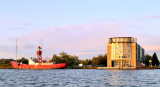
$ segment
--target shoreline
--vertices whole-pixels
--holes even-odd
[[[94,67],[90,68],[86,68],[80,67],[82,68],[77,68],[73,67],[75,68],[67,67],[63,69],[91,69],[104,70],[149,70],[160,69],[160,67],[153,68],[149,67],[145,68],[110,68],[102,67],[98,67],[92,68]],[[18,69],[21,70],[53,70],[51,69]],[[12,67],[0,67],[0,69],[15,69]]]

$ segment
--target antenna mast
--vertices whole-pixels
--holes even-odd
[[[16,41],[16,62],[17,60],[17,50],[18,52],[17,45],[17,38]]]
[[[41,40],[41,63],[42,61],[42,52],[43,54],[42,45],[42,37]]]
[[[42,47],[42,37],[41,39],[41,49]]]

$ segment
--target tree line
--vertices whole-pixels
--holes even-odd
[[[59,53],[60,56],[55,55],[57,54],[53,54],[53,56],[51,60],[50,61],[50,62],[61,63],[66,63],[70,66],[74,66],[79,64],[90,65],[96,66],[97,65],[107,66],[107,54],[103,55],[98,55],[98,57],[94,57],[91,59],[86,59],[84,60],[78,59],[78,56],[72,55],[70,55],[65,52],[63,52]]]
[[[103,54],[101,54],[96,57],[91,57],[93,58],[83,60],[78,58],[78,56],[74,55],[66,54],[68,53],[61,51],[63,52],[59,53],[59,56],[55,54],[54,53],[52,57],[49,61],[49,62],[53,62],[57,64],[58,63],[67,63],[69,67],[70,66],[78,66],[79,64],[83,64],[87,66],[88,65],[96,66],[98,65],[105,66],[106,68],[107,64],[107,54],[101,55]],[[157,66],[159,65],[159,61],[156,53],[154,52],[155,53],[151,56],[147,54],[144,56],[144,58],[143,62],[144,62],[146,66],[149,66],[149,60],[152,60],[152,66]],[[10,61],[13,61],[13,59],[1,59],[0,62],[0,66],[4,66],[4,64],[9,64],[7,65],[11,66]],[[28,59],[24,58],[17,60],[17,62],[25,64],[28,64]],[[35,57],[34,59],[36,59]]]
[[[68,53],[62,52],[58,54],[61,56],[56,56],[58,55],[54,54],[51,60],[49,61],[51,62],[62,63],[66,63],[70,65],[70,66],[74,66],[80,64],[89,65],[96,66],[98,65],[107,66],[107,54],[101,55],[103,54],[101,54],[96,57],[92,57],[91,59],[87,59],[83,60],[82,59],[78,59],[78,56],[72,55],[74,56],[70,55],[66,54]],[[151,56],[147,54],[144,56],[144,58],[143,62],[144,62],[146,66],[149,66],[149,60],[152,60],[152,66],[158,66],[159,64],[159,60],[156,53],[154,52],[155,53]]]
[[[50,62],[61,63],[66,63],[70,66],[74,65],[78,65],[79,63],[79,61],[78,56],[67,54],[66,52],[62,51],[63,52],[59,53],[60,56],[55,55],[57,54],[53,54],[53,56],[51,60],[49,60]]]
[[[75,66],[81,64],[83,64],[87,66],[88,65],[96,66],[99,65],[103,66],[107,66],[107,54],[101,55],[103,54],[98,55],[97,57],[93,57],[89,59],[84,59],[86,60],[79,59],[79,57],[75,55],[71,55],[66,53],[67,52],[61,51],[63,52],[59,53],[59,56],[55,54],[53,54],[52,58],[48,61],[51,62],[55,62],[56,64],[59,63],[66,63],[70,66]],[[143,62],[144,62],[146,66],[149,66],[149,60],[152,60],[152,66],[157,66],[159,65],[159,61],[156,53],[154,52],[155,53],[151,56],[147,54],[144,56],[144,58]],[[28,64],[28,62],[26,58],[22,58],[22,59],[17,60],[17,62],[21,63],[21,62],[25,64]],[[3,63],[5,63],[5,60],[3,60]],[[34,59],[36,59],[35,57]]]
[[[146,54],[144,58],[144,62],[146,66],[149,66],[149,60],[153,61],[152,62],[152,66],[158,66],[159,64],[159,60],[156,53],[154,52],[155,53],[151,56],[147,54]]]
[[[99,65],[103,66],[107,66],[107,54],[103,55],[101,54],[96,57],[92,57],[92,59],[80,60],[80,64],[89,65],[95,66]]]

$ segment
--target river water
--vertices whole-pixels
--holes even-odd
[[[157,69],[153,70],[108,70],[86,69],[63,69],[43,70],[25,70],[7,69],[0,69],[0,87],[113,87],[111,86],[116,87],[160,87],[160,70]]]

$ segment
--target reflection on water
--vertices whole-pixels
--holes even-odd
[[[0,87],[25,87],[50,87],[63,87],[61,86],[70,87],[106,87],[110,86],[117,87],[129,87],[127,86],[134,87],[151,87],[151,86],[155,87],[159,87],[160,85],[160,73],[159,75],[160,70],[98,70],[94,69],[96,70],[74,69],[63,69],[43,70],[14,70],[1,69],[0,72]]]

